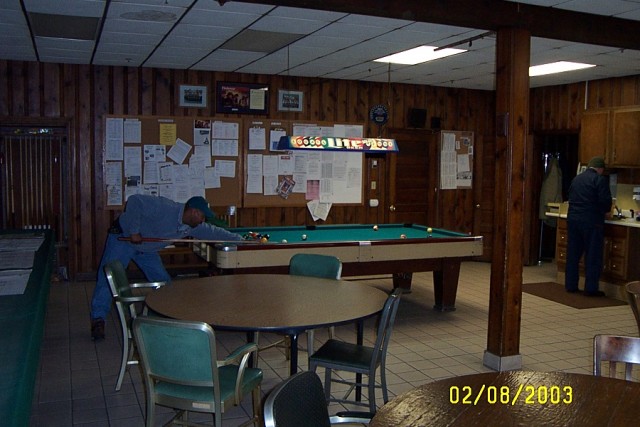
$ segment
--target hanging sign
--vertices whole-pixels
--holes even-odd
[[[277,149],[280,150],[322,150],[345,151],[376,152],[398,152],[397,142],[393,139],[374,138],[340,137],[310,136],[284,136],[280,138]]]

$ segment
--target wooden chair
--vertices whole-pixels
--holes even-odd
[[[624,371],[626,381],[632,381],[633,365],[640,365],[640,338],[636,337],[605,335],[596,335],[594,338],[594,349],[593,353],[594,361],[594,375],[599,376],[603,376],[603,363],[609,362],[608,376],[614,378],[618,377],[617,366],[618,363],[624,363]]]
[[[627,295],[629,304],[635,317],[639,333],[640,335],[640,281],[634,281],[626,284],[625,288]]]

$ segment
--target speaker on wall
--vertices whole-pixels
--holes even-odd
[[[426,109],[410,108],[408,118],[408,124],[410,128],[424,128],[425,126],[427,113]]]
[[[439,130],[441,127],[441,118],[436,116],[432,116],[430,121],[431,121],[430,125],[432,130]]]

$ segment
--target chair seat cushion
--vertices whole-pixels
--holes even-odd
[[[342,366],[347,368],[368,371],[370,365],[373,357],[374,351],[373,347],[362,346],[333,339],[329,339],[326,343],[321,346],[310,358],[311,362],[316,362],[322,366],[330,366],[338,370]]]
[[[161,381],[156,383],[155,388],[156,394],[174,398],[184,399],[193,401],[200,405],[209,405],[212,409],[214,398],[213,387],[194,386],[174,384]],[[235,382],[238,370],[238,366],[234,365],[219,367],[219,379],[221,391],[221,403],[233,398],[235,391]],[[243,378],[243,384],[242,395],[248,393],[262,381],[263,373],[261,369],[247,368]]]

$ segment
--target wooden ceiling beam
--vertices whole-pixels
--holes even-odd
[[[236,0],[240,2],[322,10],[399,19],[496,31],[502,28],[518,28],[528,30],[532,36],[581,43],[636,50],[640,49],[640,21],[617,18],[500,0],[346,0],[273,0],[268,2],[257,0]],[[222,5],[226,0],[218,0]]]

